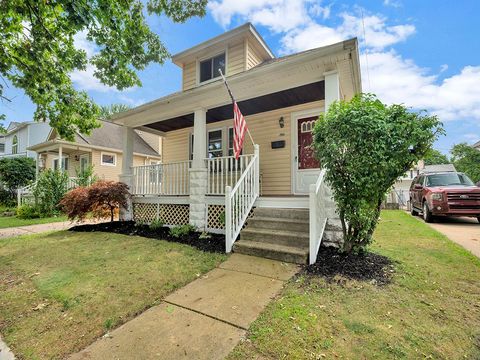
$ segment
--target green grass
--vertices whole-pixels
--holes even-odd
[[[25,226],[29,225],[42,224],[51,223],[56,222],[67,221],[67,217],[65,216],[47,217],[43,218],[29,219],[20,219],[15,216],[9,217],[4,217],[0,216],[0,229],[5,228]]]
[[[85,233],[55,232],[53,233],[19,237],[0,240],[0,334],[18,357],[29,359],[57,359],[82,349],[109,330],[118,326],[159,302],[167,294],[193,280],[216,266],[225,259],[225,255],[201,252],[189,246],[138,237],[106,233]]]
[[[395,211],[385,211],[375,235],[375,242],[371,250],[389,257],[397,261],[393,282],[383,287],[352,280],[328,283],[324,279],[315,277],[307,280],[304,276],[289,282],[279,297],[271,303],[260,317],[249,329],[248,340],[237,346],[229,359],[329,359],[333,358],[354,359],[480,359],[480,261],[469,253],[417,219],[403,212]]]

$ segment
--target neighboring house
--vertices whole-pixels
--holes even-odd
[[[46,141],[28,148],[37,154],[38,171],[51,168],[56,169],[62,168],[71,178],[75,178],[78,172],[83,171],[92,164],[94,173],[99,179],[118,181],[121,172],[123,159],[122,152],[123,135],[121,126],[101,120],[102,126],[93,130],[90,136],[77,133],[74,142],[65,141],[59,138],[55,130],[51,130]],[[133,135],[133,166],[156,164],[161,161],[161,141],[160,136],[137,131]]]
[[[454,172],[457,170],[456,169],[453,164],[440,164],[438,165],[427,165],[422,169],[421,169],[420,173],[426,173],[445,172]]]
[[[123,179],[130,182],[133,195],[133,212],[124,212],[123,217],[127,219],[132,216],[137,220],[148,221],[161,217],[164,222],[171,225],[189,223],[201,230],[222,232],[226,233],[226,252],[231,251],[233,245],[253,208],[256,215],[242,232],[242,239],[235,244],[235,251],[266,256],[296,262],[305,262],[308,256],[314,261],[322,238],[329,245],[338,241],[338,223],[334,204],[322,180],[320,165],[313,155],[312,144],[312,129],[317,118],[335,100],[351,98],[361,91],[361,83],[357,40],[353,39],[287,56],[277,59],[254,27],[248,23],[173,56],[173,63],[182,68],[182,90],[113,117],[112,121],[125,126],[126,139],[132,139],[135,128],[163,135],[163,164],[137,168],[131,158],[132,148],[129,141],[124,142],[123,152],[128,155],[129,162],[124,162]],[[224,72],[257,146],[253,146],[247,134],[242,155],[238,161],[233,158],[233,109],[230,97],[218,73],[219,68]]]
[[[473,147],[479,150],[480,150],[480,141],[477,142],[471,146]]]
[[[35,159],[36,155],[35,152],[27,149],[30,147],[45,141],[51,129],[48,123],[31,121],[29,122],[11,122],[7,128],[7,132],[4,136],[4,149],[3,154],[0,150],[0,157],[6,157],[27,156]],[[0,144],[3,142],[0,138]],[[1,151],[1,144],[0,149]]]
[[[5,150],[5,136],[2,134],[0,134],[0,158],[1,158],[3,154],[4,156]]]

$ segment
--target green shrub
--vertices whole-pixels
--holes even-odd
[[[4,158],[0,159],[0,181],[5,189],[10,193],[10,199],[15,200],[16,190],[29,184],[33,180],[35,179],[35,161],[28,157],[15,157],[11,158]]]
[[[39,211],[46,217],[60,213],[60,201],[66,193],[68,189],[68,177],[67,173],[56,170],[48,169],[39,174],[35,185],[33,191]]]
[[[171,236],[175,238],[179,238],[183,236],[186,236],[195,231],[196,229],[193,225],[187,224],[186,225],[176,226],[172,228],[171,228],[169,232]]]
[[[164,222],[162,220],[158,219],[156,219],[151,222],[149,226],[150,230],[155,231],[160,229],[164,226]]]
[[[20,206],[17,210],[17,217],[21,219],[28,219],[41,218],[40,213],[37,207],[33,205],[27,204]]]
[[[83,172],[78,169],[75,170],[76,174],[75,185],[83,187],[89,186],[98,181],[98,177],[95,176],[93,166],[89,165]]]

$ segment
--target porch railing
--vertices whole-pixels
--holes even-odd
[[[132,168],[133,177],[132,180],[132,192],[135,196],[136,194],[147,195],[189,195],[190,190],[189,171],[191,161],[187,160],[188,161],[183,161],[161,164],[138,166]]]
[[[241,155],[238,160],[233,156],[212,158],[210,159],[206,159],[207,175],[207,195],[224,195],[226,186],[233,187],[239,180],[254,156],[254,154],[248,154],[246,155]]]
[[[226,253],[231,252],[233,245],[239,234],[255,202],[259,195],[259,146],[254,144],[254,154],[250,157],[246,157],[248,161],[245,168],[236,182],[233,187],[229,185],[225,186],[225,229]]]
[[[322,169],[316,183],[310,186],[309,203],[310,212],[309,219],[310,232],[309,247],[309,264],[315,263],[321,243],[327,222],[327,210],[325,205],[326,193],[326,185],[324,180],[325,176],[325,169]]]

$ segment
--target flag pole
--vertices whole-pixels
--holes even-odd
[[[232,102],[235,102],[235,100],[231,91],[229,87],[225,77],[221,69],[219,68],[218,70],[223,80],[226,87],[231,98]],[[252,143],[252,145],[255,145],[255,143],[248,127],[247,125],[247,132]]]

